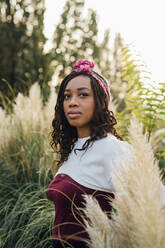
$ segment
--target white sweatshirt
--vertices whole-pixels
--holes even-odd
[[[64,162],[55,175],[62,174],[66,174],[70,176],[74,180],[80,184],[84,186],[92,189],[101,190],[107,192],[115,192],[114,186],[112,180],[112,176],[117,166],[119,159],[127,159],[130,155],[130,145],[125,141],[121,141],[111,134],[108,134],[108,136],[104,138],[94,141],[93,145],[88,148],[87,151],[74,151],[78,148],[81,148],[85,142],[90,137],[80,138],[78,139],[73,149],[66,162]]]

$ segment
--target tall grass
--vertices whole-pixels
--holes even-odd
[[[151,247],[158,248],[163,248],[165,244],[165,202],[163,202],[163,185],[161,182],[160,172],[158,168],[158,161],[155,160],[152,148],[150,143],[148,143],[146,135],[142,135],[142,125],[137,123],[135,117],[131,122],[129,129],[129,139],[132,146],[132,157],[127,161],[123,161],[118,165],[118,169],[114,175],[113,181],[116,189],[115,198],[112,204],[115,210],[112,216],[112,220],[106,220],[106,226],[99,225],[105,218],[105,217],[94,200],[87,196],[86,197],[86,213],[90,220],[90,222],[86,222],[87,227],[91,240],[91,248],[99,248],[103,247],[108,248],[147,248]],[[101,235],[103,243],[99,244],[98,240],[101,240],[100,235]],[[96,222],[96,211],[98,213]]]
[[[11,126],[12,126],[12,121],[10,116],[7,116],[6,112],[0,107],[0,123],[1,121],[0,126],[0,146],[5,145],[7,145],[11,135],[11,132],[9,131]]]
[[[1,196],[0,210],[0,214],[1,218],[0,223],[1,228],[0,229],[1,240],[0,247],[14,247],[20,248],[24,247],[28,248],[33,247],[51,247],[51,231],[53,224],[54,209],[50,201],[46,197],[46,191],[43,187],[39,188],[37,184],[28,183],[17,189],[12,188],[10,184],[6,185],[1,185],[1,194],[4,192],[4,197]]]
[[[4,110],[0,108],[0,116],[1,120],[0,129],[0,223],[0,248],[29,248],[36,247],[51,248],[52,244],[51,239],[54,215],[54,207],[52,202],[47,199],[47,187],[50,181],[52,180],[56,170],[53,166],[54,155],[50,149],[49,138],[56,99],[56,95],[52,88],[48,102],[44,106],[41,96],[38,84],[34,84],[31,88],[28,97],[19,93],[13,105],[13,111],[9,116]],[[90,223],[86,221],[87,230],[91,239],[90,244],[91,248],[146,248],[150,247],[159,248],[164,248],[165,238],[165,217],[163,209],[163,203],[159,200],[162,196],[162,185],[160,175],[151,145],[147,140],[146,136],[142,134],[142,126],[138,124],[135,120],[132,120],[129,130],[129,137],[134,153],[132,163],[127,161],[118,165],[120,173],[115,174],[113,179],[116,190],[116,197],[113,203],[114,212],[111,220],[102,212],[97,202],[90,197],[85,196],[86,202],[86,207],[85,212],[90,219]]]
[[[49,140],[49,136],[51,129],[51,122],[53,117],[54,107],[56,100],[56,94],[52,90],[49,100],[45,106],[43,104],[38,84],[34,84],[30,89],[29,96],[25,96],[21,94],[18,95],[13,106],[13,112],[9,115],[6,114],[5,110],[0,109],[0,116],[1,120],[0,131],[1,138],[0,143],[0,214],[0,248],[13,248],[48,247],[52,247],[52,243],[51,239],[54,215],[54,207],[52,202],[47,199],[47,188],[49,183],[53,178],[55,171],[53,167],[53,162],[54,156],[50,148]]]

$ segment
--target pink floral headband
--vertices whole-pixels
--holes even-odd
[[[88,60],[85,60],[81,59],[77,61],[74,65],[73,69],[71,73],[78,72],[85,72],[90,75],[97,80],[97,81],[104,90],[107,95],[110,95],[110,92],[109,85],[105,79],[100,75],[94,71],[90,69],[94,67],[94,63]]]

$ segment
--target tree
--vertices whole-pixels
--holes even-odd
[[[43,34],[43,24],[45,7],[44,6],[44,0],[36,0],[34,1],[30,0],[14,1],[4,0],[0,0],[0,7],[1,10],[0,15],[0,85],[0,89],[1,95],[10,101],[16,96],[18,92],[27,93],[29,88],[33,83],[37,81],[40,85],[45,95],[48,93],[49,88],[47,83],[51,78],[52,72],[49,66],[51,59],[51,53],[44,54],[44,46],[46,39]],[[0,103],[2,105],[2,99]]]
[[[121,38],[120,34],[116,34],[115,38],[114,43],[110,50],[110,31],[106,29],[102,42],[98,41],[97,15],[97,13],[89,8],[88,13],[84,18],[83,11],[85,0],[67,0],[63,11],[61,15],[61,19],[56,27],[54,34],[54,40],[52,52],[53,54],[53,65],[55,69],[56,76],[60,79],[67,75],[71,70],[76,60],[80,58],[85,58],[93,60],[98,67],[96,70],[100,72],[110,83],[111,93],[118,103],[118,110],[125,108],[124,99],[127,89],[127,85],[122,79],[122,71],[123,63],[122,48],[124,47],[122,38]]]
[[[61,17],[60,21],[56,27],[54,35],[54,45],[52,50],[53,56],[53,65],[55,69],[57,75],[62,78],[70,72],[73,65],[78,58],[84,58],[91,59],[95,61],[95,63],[99,63],[101,54],[101,50],[102,46],[99,43],[97,39],[98,32],[97,25],[97,16],[94,10],[88,10],[88,14],[85,18],[83,15],[84,0],[67,0]],[[70,64],[70,66],[67,65]]]

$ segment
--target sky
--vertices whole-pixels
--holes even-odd
[[[123,39],[125,44],[129,44],[131,48],[134,55],[138,56],[141,62],[145,64],[147,71],[151,72],[151,77],[153,81],[160,82],[165,82],[165,11],[165,0],[85,0],[85,11],[90,8],[96,11],[98,17],[98,21],[99,39],[102,40],[104,32],[108,27],[113,38],[115,35],[115,33],[120,33]],[[59,19],[64,7],[66,0],[46,0],[45,27],[45,34],[49,41],[47,44],[47,49],[51,48],[51,41],[52,37],[55,27],[58,23]]]

